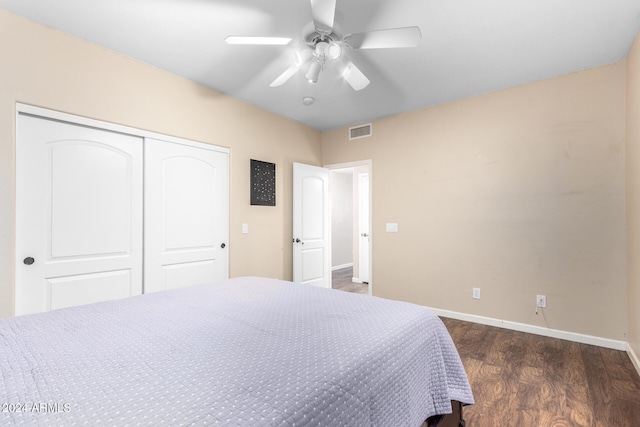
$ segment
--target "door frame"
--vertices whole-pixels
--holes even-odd
[[[15,116],[16,120],[20,114],[25,114],[37,116],[44,118],[66,122],[73,124],[126,134],[147,139],[159,139],[168,142],[199,147],[205,145],[212,150],[230,154],[229,148],[203,142],[176,137],[159,133],[117,124],[53,110],[21,103],[16,103],[16,112]]]
[[[359,240],[358,238],[359,246],[359,266],[360,280],[363,282],[369,283],[370,279],[370,258],[371,246],[370,237],[371,233],[370,214],[370,195],[368,190],[369,188],[370,178],[368,170],[367,172],[358,173],[358,200]],[[369,238],[367,256],[363,257],[364,249],[363,237]],[[366,199],[362,190],[363,186],[363,182],[365,177],[367,190]],[[362,232],[363,224],[364,223],[368,226],[363,228],[367,229],[368,236],[363,236]],[[362,214],[366,205],[366,216]]]
[[[362,160],[350,162],[326,165],[322,166],[330,170],[354,168],[362,166],[368,166],[369,182],[369,195],[368,199],[369,205],[369,225],[370,229],[369,234],[369,260],[368,265],[369,269],[368,274],[369,278],[368,289],[368,294],[373,296],[373,284],[374,280],[373,273],[373,255],[374,233],[372,232],[373,224],[373,187],[374,183],[373,176],[373,162],[370,158],[366,160]]]

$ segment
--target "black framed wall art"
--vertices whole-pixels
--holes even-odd
[[[250,170],[250,184],[251,188],[250,193],[251,205],[268,206],[276,206],[276,167],[275,163],[267,162],[251,159]]]

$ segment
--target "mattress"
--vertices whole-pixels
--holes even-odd
[[[472,405],[473,397],[460,358],[443,323],[429,310],[418,305],[269,279],[249,277],[107,302],[0,320],[0,425],[85,425],[196,426],[200,425],[253,426],[418,426],[431,415],[451,413],[451,399]]]

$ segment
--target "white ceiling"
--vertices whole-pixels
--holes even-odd
[[[326,130],[358,123],[611,63],[624,59],[640,26],[640,0],[337,0],[336,22],[343,34],[395,27],[420,26],[423,38],[416,48],[365,50],[349,50],[346,54],[372,82],[366,89],[356,92],[340,77],[341,65],[333,62],[321,75],[317,84],[309,84],[301,71],[281,87],[273,88],[268,85],[292,63],[292,46],[230,46],[223,41],[227,35],[287,36],[301,41],[303,27],[312,20],[309,0],[0,0],[0,7],[186,78],[320,130]],[[312,106],[303,106],[302,99],[308,95],[316,99]]]

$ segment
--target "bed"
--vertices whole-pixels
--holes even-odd
[[[0,320],[0,425],[56,425],[227,426],[420,426],[426,421],[437,423],[436,416],[454,412],[451,404],[474,404],[472,393],[457,352],[443,323],[430,310],[411,304],[258,277],[245,277],[209,284]]]

